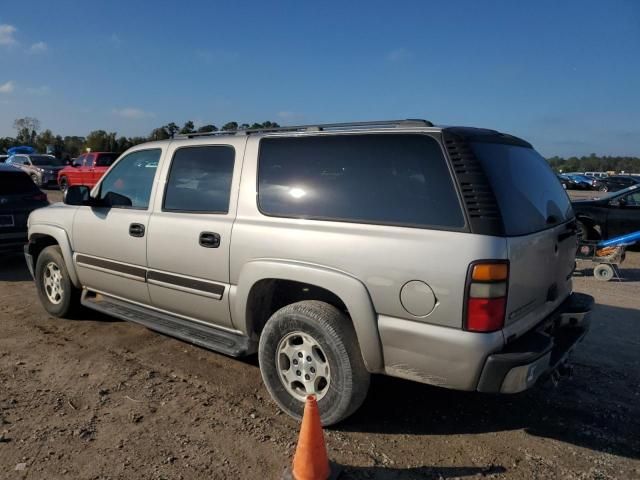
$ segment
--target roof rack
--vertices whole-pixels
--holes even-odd
[[[204,136],[227,135],[247,135],[259,133],[282,132],[293,132],[339,130],[355,130],[364,129],[372,127],[387,128],[414,127],[434,127],[433,123],[427,120],[419,119],[406,119],[402,120],[396,120],[357,122],[318,124],[289,126],[266,128],[253,128],[238,130],[221,130],[213,132],[207,132],[179,134],[173,138],[192,138]]]

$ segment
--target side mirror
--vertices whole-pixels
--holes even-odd
[[[75,206],[87,205],[89,204],[90,196],[90,191],[88,187],[84,185],[75,185],[67,188],[63,198],[64,203],[70,205],[77,205]]]

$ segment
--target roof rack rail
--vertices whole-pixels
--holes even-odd
[[[258,133],[283,132],[310,131],[345,130],[355,130],[373,127],[388,128],[413,127],[434,127],[433,123],[427,120],[419,119],[406,119],[400,120],[373,121],[320,124],[299,125],[264,128],[253,128],[238,130],[221,130],[213,132],[200,132],[174,135],[174,138],[194,138],[204,136],[229,135],[248,135]]]

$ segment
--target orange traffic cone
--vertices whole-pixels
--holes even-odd
[[[328,480],[331,476],[331,468],[328,459],[320,417],[319,411],[315,396],[309,395],[306,400],[299,438],[294,457],[291,471],[285,474],[285,478],[291,478],[294,480]]]

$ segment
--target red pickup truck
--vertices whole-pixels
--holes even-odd
[[[76,185],[85,185],[92,188],[104,174],[113,162],[118,158],[119,154],[111,152],[92,152],[81,155],[73,161],[73,165],[66,167],[59,171],[58,176],[58,183],[63,193],[69,186]]]

